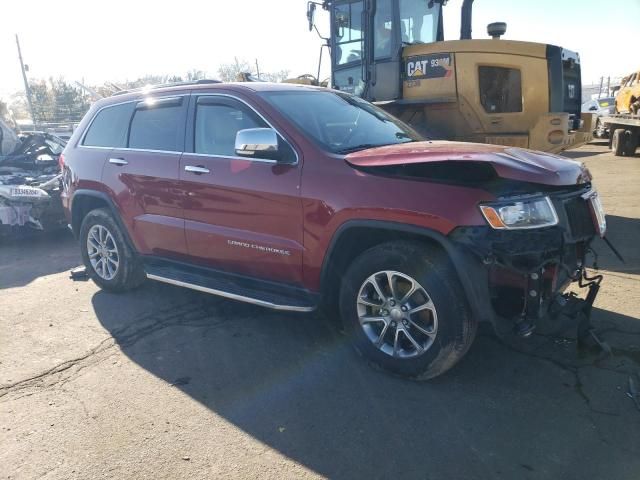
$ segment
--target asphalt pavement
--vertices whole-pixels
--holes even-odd
[[[69,270],[80,264],[79,247],[68,232],[0,243],[0,477],[13,479],[122,478],[148,479],[217,478],[385,478],[582,479],[587,478],[638,479],[640,475],[640,409],[628,394],[630,381],[640,389],[640,157],[616,159],[603,144],[594,144],[566,154],[589,165],[609,216],[609,237],[627,260],[622,265],[601,241],[596,245],[605,279],[593,313],[594,322],[612,353],[596,350],[579,353],[572,335],[559,337],[538,333],[528,340],[498,337],[485,325],[468,354],[450,373],[426,383],[407,381],[372,369],[353,352],[334,323],[315,315],[276,312],[150,281],[137,291],[119,296],[101,291],[90,281],[70,281]]]

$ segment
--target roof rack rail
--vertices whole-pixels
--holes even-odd
[[[153,85],[141,87],[125,90],[121,90],[114,93],[110,96],[116,96],[125,94],[129,93],[138,92],[144,89],[151,90],[162,88],[180,86],[198,85],[205,84],[215,84],[222,83],[222,81],[213,79],[199,79],[199,80],[179,82],[173,82]]]

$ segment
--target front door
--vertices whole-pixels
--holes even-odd
[[[252,277],[295,284],[302,280],[302,209],[299,189],[301,166],[292,147],[280,136],[279,150],[291,163],[280,163],[273,160],[256,158],[249,160],[235,155],[235,134],[242,129],[271,127],[264,118],[244,102],[232,97],[223,95],[203,95],[193,99],[189,114],[188,147],[180,162],[180,176],[186,195],[184,206],[185,230],[190,260],[221,270]]]

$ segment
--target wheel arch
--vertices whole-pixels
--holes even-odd
[[[76,239],[79,238],[80,230],[84,217],[91,211],[98,208],[105,208],[110,211],[114,220],[120,229],[129,247],[135,252],[135,247],[130,237],[127,229],[122,221],[119,211],[111,198],[106,193],[94,190],[86,189],[79,189],[75,191],[71,201],[71,228]]]
[[[320,278],[321,292],[323,292],[323,300],[330,305],[334,304],[339,290],[341,276],[355,256],[376,245],[395,240],[413,240],[437,249],[444,254],[454,269],[465,292],[467,304],[478,320],[493,321],[493,312],[489,301],[488,280],[488,273],[481,262],[461,247],[454,245],[452,241],[440,232],[428,228],[395,222],[372,220],[352,220],[344,223],[335,231],[328,248],[322,266]]]

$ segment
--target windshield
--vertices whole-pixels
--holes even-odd
[[[611,97],[609,98],[603,98],[598,100],[598,104],[603,108],[611,106],[615,103],[615,99]]]
[[[429,2],[426,0],[400,0],[400,22],[402,42],[406,44],[423,43],[428,43],[435,42],[437,38],[437,30],[439,18],[441,11],[441,5],[436,2]]]
[[[261,96],[288,118],[306,135],[310,137],[324,149],[334,153],[342,154],[373,147],[424,140],[419,134],[399,120],[389,115],[377,107],[355,96],[333,91],[307,91],[263,92]]]

